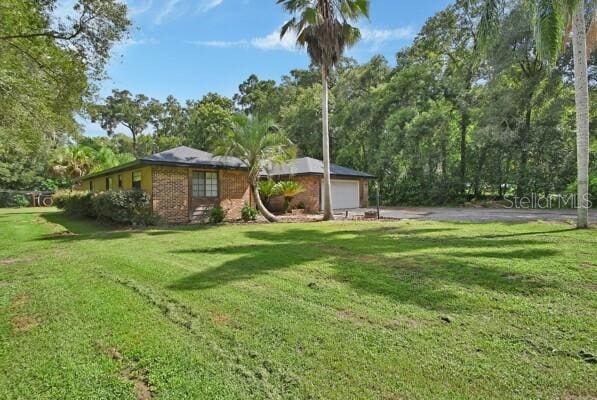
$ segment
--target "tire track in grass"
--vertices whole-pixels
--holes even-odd
[[[216,356],[220,360],[249,382],[253,386],[259,388],[269,399],[280,399],[284,393],[296,386],[298,379],[292,374],[283,368],[275,366],[269,359],[260,360],[258,353],[244,349],[236,343],[229,350],[224,348],[202,331],[202,324],[199,316],[188,306],[177,300],[148,287],[144,286],[133,280],[124,278],[99,270],[93,271],[100,277],[126,287],[136,293],[152,306],[157,307],[166,318],[174,324],[181,327],[193,336],[199,338]],[[278,380],[282,387],[282,392],[272,384],[270,377]],[[245,360],[253,360],[251,367]]]

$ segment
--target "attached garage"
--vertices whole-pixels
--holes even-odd
[[[335,209],[345,209],[358,208],[360,205],[359,184],[359,180],[336,180],[332,179],[331,182],[332,204]],[[323,179],[321,184],[322,192],[321,197],[323,200]]]
[[[282,165],[274,165],[262,175],[264,179],[268,178],[276,180],[292,180],[298,182],[305,188],[305,192],[294,197],[292,204],[302,204],[308,212],[318,212],[322,209],[323,189],[323,161],[307,157],[292,160]],[[332,191],[332,204],[335,210],[368,207],[368,182],[376,177],[367,173],[334,164],[330,164]],[[284,200],[280,198],[274,198],[269,205],[281,205]]]

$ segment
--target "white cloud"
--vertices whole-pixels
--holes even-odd
[[[154,23],[158,25],[162,24],[166,18],[179,17],[189,12],[193,13],[193,4],[195,1],[191,2],[191,0],[163,0],[164,5],[157,14],[154,19]],[[221,5],[224,0],[200,0],[196,6],[195,13],[205,13]]]
[[[223,3],[223,0],[202,0],[199,4],[197,8],[197,12],[200,13],[204,13],[212,9],[217,7]]]
[[[249,43],[243,39],[244,40],[232,41],[222,41],[218,40],[204,41],[191,41],[187,43],[192,44],[199,46],[206,47],[224,48],[243,47],[247,47]]]
[[[143,45],[154,45],[159,44],[159,40],[155,39],[156,38],[140,39],[128,38],[114,45],[113,50],[117,55],[122,55],[131,47]]]
[[[128,9],[131,15],[135,15],[142,14],[146,12],[152,7],[153,1],[154,0],[127,0],[126,3],[128,7]]]
[[[166,0],[165,2],[165,6],[161,9],[155,17],[154,19],[154,23],[158,25],[162,23],[164,19],[170,15],[175,9],[175,6],[181,1],[179,0]]]
[[[234,41],[211,40],[207,41],[193,41],[188,43],[204,47],[227,48],[236,48],[240,47],[245,48],[254,48],[265,51],[277,50],[288,51],[296,51],[300,50],[296,45],[296,36],[289,32],[282,38],[280,38],[280,30],[275,30],[269,34],[261,37],[257,37],[249,39],[242,39]]]
[[[378,29],[360,28],[361,34],[361,38],[363,42],[379,44],[391,41],[395,41],[413,38],[415,34],[415,30],[410,27],[401,27],[403,28],[387,29]]]
[[[265,51],[279,50],[280,51],[300,51],[301,49],[296,44],[296,36],[292,31],[288,31],[284,37],[280,39],[280,30],[278,29],[264,36],[247,39],[241,39],[233,41],[212,40],[202,41],[193,41],[188,43],[203,47],[226,48],[254,48]],[[394,41],[404,40],[413,38],[415,34],[415,30],[410,27],[402,27],[404,28],[386,29],[380,29],[360,28],[361,32],[361,41],[372,45],[376,47],[384,43]]]
[[[254,47],[263,50],[274,50],[297,51],[298,49],[296,42],[296,36],[289,30],[284,37],[280,38],[280,30],[277,30],[263,37],[259,37],[251,39],[250,44]]]

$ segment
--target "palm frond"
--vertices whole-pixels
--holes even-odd
[[[482,6],[482,12],[479,24],[478,32],[480,48],[484,51],[488,50],[493,42],[493,38],[498,35],[499,31],[501,10],[502,6],[501,0],[485,0]]]
[[[316,65],[333,66],[341,59],[346,48],[355,44],[360,38],[360,31],[349,23],[363,16],[368,18],[369,12],[369,0],[277,0],[277,4],[281,5],[287,11],[293,14],[292,19],[285,23],[281,29],[281,37],[292,31],[296,34],[296,40],[299,45],[306,48],[311,59]]]
[[[537,51],[540,58],[549,62],[554,62],[559,54],[563,44],[563,40],[565,29],[565,14],[567,13],[563,8],[561,2],[556,0],[538,0],[536,6],[534,20],[535,38]]]
[[[293,30],[295,28],[296,24],[296,18],[294,17],[288,21],[281,27],[280,32],[280,38],[283,38],[289,30]]]

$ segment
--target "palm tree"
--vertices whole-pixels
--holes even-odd
[[[268,119],[260,119],[252,116],[246,117],[238,114],[235,118],[231,131],[221,139],[214,149],[215,154],[237,157],[244,161],[249,171],[248,180],[258,208],[263,216],[270,222],[277,222],[277,218],[264,206],[260,196],[257,183],[261,172],[272,164],[279,164],[295,156],[295,147],[285,135],[277,129],[272,120]]]
[[[65,148],[57,154],[52,162],[51,169],[52,174],[56,176],[74,178],[78,178],[83,176],[90,172],[93,162],[91,154],[93,150],[89,147],[78,145],[73,145]]]
[[[299,183],[294,181],[281,181],[276,184],[278,193],[284,197],[284,203],[283,208],[284,212],[288,212],[290,207],[290,203],[295,196],[301,193],[305,192],[305,188]]]
[[[278,187],[276,186],[276,182],[270,179],[266,179],[268,180],[263,180],[259,181],[258,185],[258,189],[262,200],[266,208],[269,208],[269,202],[272,197],[279,195]]]
[[[597,46],[597,20],[593,15],[587,41],[584,10],[584,0],[529,0],[535,12],[533,19],[538,56],[547,62],[554,64],[572,29],[573,58],[574,64],[577,143],[577,228],[588,228],[589,183],[589,109],[587,57]],[[484,0],[483,4],[484,8],[482,17],[480,21],[479,32],[485,48],[492,38],[498,34],[500,15],[506,4],[507,0]]]
[[[355,21],[362,16],[368,17],[369,0],[276,0],[293,16],[282,28],[280,34],[281,38],[289,31],[295,32],[297,44],[306,48],[313,63],[320,66],[322,75],[322,116],[324,183],[323,200],[324,220],[333,219],[333,211],[331,193],[330,166],[328,105],[328,79],[331,68],[339,62],[345,49],[355,44],[360,37],[360,31],[348,23]]]

